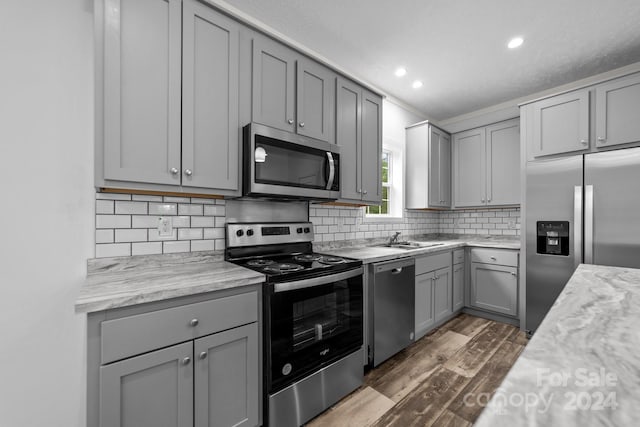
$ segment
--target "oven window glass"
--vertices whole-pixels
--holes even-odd
[[[266,154],[263,162],[254,162],[255,168],[255,183],[281,185],[314,189],[326,189],[329,177],[329,166],[326,152],[296,144],[280,141],[256,134],[256,149],[261,147]]]

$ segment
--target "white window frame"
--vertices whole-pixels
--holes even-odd
[[[364,208],[364,222],[395,221],[403,218],[403,172],[404,148],[402,144],[391,140],[385,140],[383,144],[383,152],[389,153],[389,169],[387,175],[388,179],[386,183],[381,184],[388,188],[388,214],[371,214],[367,213],[367,208]]]

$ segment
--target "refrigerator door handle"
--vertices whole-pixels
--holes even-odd
[[[574,186],[574,229],[573,233],[574,237],[574,261],[576,268],[582,261],[582,205],[583,207],[582,198],[582,186]]]
[[[585,201],[584,205],[585,213],[584,222],[585,220],[584,229],[584,262],[587,264],[593,264],[594,230],[594,190],[593,185],[585,185]]]

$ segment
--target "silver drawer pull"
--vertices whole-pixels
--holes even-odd
[[[190,357],[186,356],[188,357],[184,357],[181,362],[184,365],[188,365],[190,362],[191,361]]]
[[[494,261],[498,260],[497,259],[496,257],[492,256],[489,258]]]
[[[204,351],[199,354],[199,359],[203,360],[207,358],[207,352]]]
[[[199,324],[199,320],[196,318],[193,319],[189,322],[190,326],[194,327],[198,325]]]
[[[517,276],[517,273],[513,272],[511,272],[511,275],[516,276]]]

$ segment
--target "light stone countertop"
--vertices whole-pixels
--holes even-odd
[[[565,427],[614,426],[640,426],[640,270],[636,269],[590,265],[580,265],[523,351],[474,427],[519,426],[561,426]]]
[[[200,252],[172,255],[158,255],[95,259],[89,260],[87,281],[81,288],[76,301],[75,309],[77,313],[87,313],[190,295],[263,283],[266,277],[262,274],[224,261],[221,254],[212,252]]]
[[[321,248],[314,249],[325,254],[352,258],[362,260],[364,264],[385,261],[405,257],[409,257],[423,255],[445,251],[468,246],[475,247],[483,247],[501,249],[520,250],[520,242],[519,238],[462,238],[444,239],[440,238],[426,239],[413,238],[410,240],[415,241],[433,243],[442,243],[441,245],[429,247],[412,249],[402,249],[379,246],[362,246],[338,248],[329,248],[325,249]]]

